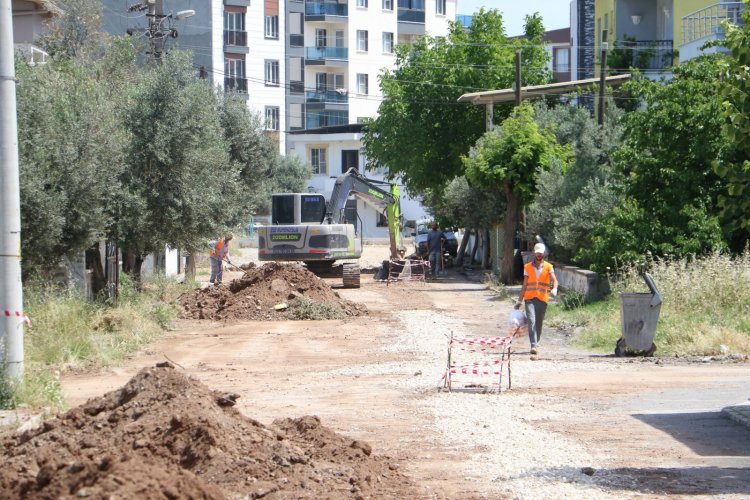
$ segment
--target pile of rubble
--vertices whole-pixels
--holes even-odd
[[[5,439],[0,457],[0,498],[204,498],[414,498],[414,486],[390,458],[374,454],[369,444],[342,436],[325,427],[316,416],[278,420],[268,427],[239,413],[233,406],[238,395],[213,391],[166,363],[141,371],[124,386],[47,421],[41,427]]]
[[[288,304],[295,299],[304,298],[318,304],[327,304],[338,309],[346,316],[356,316],[366,313],[366,307],[341,298],[326,282],[301,265],[295,264],[267,263],[260,267],[246,266],[245,273],[242,277],[225,284],[194,291],[184,295],[179,299],[182,309],[182,317],[192,319],[230,320],[239,319],[274,320],[289,319]]]

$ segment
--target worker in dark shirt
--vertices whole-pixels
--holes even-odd
[[[432,277],[438,276],[442,270],[442,252],[443,244],[446,239],[445,235],[439,228],[438,223],[433,223],[432,227],[427,236],[427,244]]]

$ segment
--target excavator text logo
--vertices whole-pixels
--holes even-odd
[[[296,234],[290,233],[283,233],[279,234],[271,234],[271,241],[299,241],[301,238],[301,234],[297,233]]]
[[[381,199],[385,198],[383,197],[385,196],[381,193],[371,188],[368,188],[368,193]]]

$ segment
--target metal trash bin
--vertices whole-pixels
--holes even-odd
[[[619,357],[626,355],[626,350],[639,352],[647,356],[652,356],[657,349],[653,341],[662,303],[662,298],[652,278],[648,273],[644,273],[644,279],[651,293],[620,293],[621,315],[621,336],[618,340],[615,347],[615,355]]]

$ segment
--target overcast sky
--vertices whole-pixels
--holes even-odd
[[[457,0],[457,14],[473,14],[483,7],[487,10],[496,9],[502,12],[504,25],[508,36],[513,36],[523,34],[524,17],[529,14],[539,11],[542,16],[546,30],[569,27],[569,0]]]

